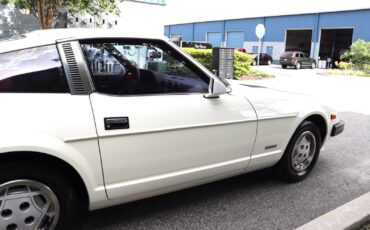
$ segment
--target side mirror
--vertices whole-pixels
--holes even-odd
[[[217,98],[221,95],[227,93],[227,89],[226,87],[221,81],[211,78],[210,81],[209,89],[209,93],[203,96],[206,98]]]
[[[157,59],[162,57],[162,54],[160,52],[156,51],[153,51],[149,53],[149,58],[152,59]]]

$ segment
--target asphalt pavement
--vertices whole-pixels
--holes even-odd
[[[294,229],[370,191],[370,108],[369,103],[360,104],[369,99],[367,89],[370,89],[370,79],[356,78],[330,77],[316,75],[321,70],[304,70],[300,71],[290,70],[283,72],[277,66],[265,67],[269,71],[280,74],[275,79],[257,82],[262,85],[320,96],[339,105],[340,116],[347,123],[343,134],[329,140],[321,154],[315,168],[306,180],[293,184],[284,183],[275,179],[269,170],[259,171],[177,192],[88,213],[81,221],[80,225],[77,229],[189,229]],[[337,97],[332,96],[344,89],[348,89]]]

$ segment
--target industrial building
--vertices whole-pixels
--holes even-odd
[[[261,44],[261,52],[270,54],[273,58],[275,63],[277,63],[281,54],[285,51],[302,51],[308,53],[312,58],[324,60],[329,57],[333,60],[338,60],[340,55],[348,49],[355,40],[362,39],[370,42],[370,8],[331,12],[307,13],[308,14],[272,16],[212,21],[167,25],[164,28],[164,33],[167,37],[174,38],[181,38],[182,41],[196,41],[209,42],[215,47],[242,48],[246,49],[249,53],[257,53],[258,49],[258,39],[255,33],[255,29],[258,24],[262,24],[266,27],[266,32]]]

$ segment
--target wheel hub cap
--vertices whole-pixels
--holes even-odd
[[[45,185],[35,181],[25,180],[16,180],[18,181],[13,181],[0,185],[0,229],[9,230],[13,230],[17,229],[21,230],[36,229],[51,229],[55,228],[59,216],[60,208],[56,195]]]
[[[314,157],[316,150],[316,139],[313,133],[309,131],[306,131],[299,136],[295,143],[294,148],[292,152],[291,163],[293,170],[299,173],[302,172],[308,168],[312,161]]]

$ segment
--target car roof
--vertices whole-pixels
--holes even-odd
[[[148,33],[143,32],[139,32],[131,33],[128,31],[124,31],[112,29],[99,29],[77,28],[69,29],[60,29],[38,30],[18,36],[14,37],[4,40],[0,41],[0,53],[11,52],[9,51],[25,49],[35,47],[54,44],[58,41],[79,40],[87,39],[122,38],[135,38],[160,39],[162,40],[166,38],[163,36],[154,36]]]

